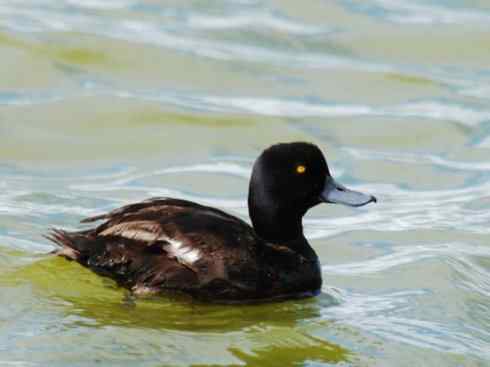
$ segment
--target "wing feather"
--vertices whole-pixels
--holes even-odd
[[[96,271],[115,278],[130,287],[157,286],[163,288],[177,287],[183,289],[206,287],[216,281],[228,284],[230,291],[238,287],[254,287],[256,274],[255,264],[256,252],[261,243],[250,226],[240,219],[217,209],[178,199],[153,198],[145,201],[125,206],[100,215],[88,218],[82,221],[86,223],[105,220],[94,228],[80,232],[51,232],[49,238],[62,246],[61,255],[72,258]],[[243,284],[243,272],[250,274],[250,279],[247,284]]]
[[[147,220],[142,220],[138,221],[121,222],[107,227],[96,235],[105,237],[110,236],[117,236],[132,240],[144,242],[151,244],[159,240],[166,240],[166,236],[161,237],[162,231],[162,227],[158,222]]]
[[[89,223],[101,220],[113,220],[127,216],[138,214],[153,212],[161,212],[166,208],[172,207],[173,208],[187,208],[192,207],[201,208],[205,208],[204,206],[185,200],[161,197],[155,197],[140,202],[122,206],[107,213],[83,219],[80,223]]]

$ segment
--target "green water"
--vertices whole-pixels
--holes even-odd
[[[333,1],[143,1],[3,0],[0,5],[0,353],[0,366],[490,366],[490,5],[484,1],[337,0]],[[304,218],[305,232],[321,258],[324,286],[317,298],[260,305],[225,306],[200,304],[178,296],[138,299],[76,264],[47,255],[53,248],[42,236],[50,226],[81,228],[81,218],[152,196],[175,196],[215,206],[247,219],[246,196],[251,165],[261,150],[275,141],[311,140],[324,150],[334,175],[343,184],[377,195],[378,204],[356,209],[323,205],[314,209]]]

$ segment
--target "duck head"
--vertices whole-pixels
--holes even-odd
[[[296,142],[276,144],[266,149],[257,159],[254,165],[250,182],[248,199],[249,213],[256,233],[262,238],[268,241],[292,241],[303,237],[302,218],[307,210],[321,203],[342,204],[355,207],[362,206],[377,200],[374,196],[351,190],[336,182],[330,174],[326,159],[318,147],[309,143]]]

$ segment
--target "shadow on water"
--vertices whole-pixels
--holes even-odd
[[[44,257],[27,265],[21,265],[0,275],[0,285],[14,287],[29,284],[36,296],[45,299],[61,308],[64,320],[70,319],[67,328],[75,330],[82,328],[104,332],[108,327],[117,330],[145,330],[149,333],[204,336],[223,339],[223,348],[236,359],[248,365],[256,365],[265,361],[274,365],[300,365],[310,361],[329,363],[337,363],[355,358],[348,350],[315,336],[310,335],[307,331],[314,323],[325,322],[319,318],[321,309],[335,304],[336,300],[326,294],[310,299],[261,304],[233,305],[206,304],[193,301],[183,296],[172,295],[141,299],[133,299],[126,290],[119,288],[113,281],[98,276],[77,264],[61,258]]]

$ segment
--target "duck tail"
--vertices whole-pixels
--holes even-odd
[[[83,253],[86,252],[89,240],[88,236],[90,231],[70,232],[61,229],[51,228],[47,234],[42,236],[59,246],[60,248],[52,252],[56,255],[62,256],[68,259],[73,260],[79,261]]]

